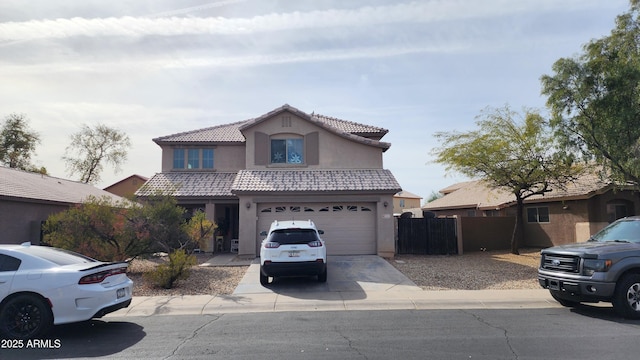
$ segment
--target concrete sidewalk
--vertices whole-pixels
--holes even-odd
[[[214,295],[134,297],[131,306],[108,315],[106,317],[169,315],[194,315],[259,312],[308,311],[379,310],[410,309],[418,310],[433,309],[513,309],[562,307],[543,289],[509,290],[474,290],[424,291],[383,259],[376,256],[334,257],[329,259],[328,279],[326,283],[319,283],[309,278],[279,278],[267,287],[261,286],[258,279],[259,263],[258,259],[239,259],[232,255],[214,257],[202,266],[214,266],[249,265],[247,272],[232,295]]]
[[[512,309],[535,308],[553,308],[561,306],[550,297],[548,291],[541,289],[529,290],[484,290],[387,292],[383,291],[363,293],[359,292],[324,292],[299,294],[298,296],[269,293],[233,295],[214,295],[135,297],[129,307],[107,315],[107,317],[167,315],[196,315],[234,313],[299,311],[387,310],[411,309],[415,310],[438,309]]]

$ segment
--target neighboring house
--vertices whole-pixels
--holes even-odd
[[[111,185],[103,189],[113,194],[123,197],[128,198],[134,195],[137,190],[149,179],[143,176],[134,174]]]
[[[609,183],[603,181],[596,175],[584,175],[577,181],[567,184],[565,189],[554,188],[552,192],[527,198],[524,203],[524,241],[522,246],[545,247],[582,241],[616,219],[627,216],[635,215],[640,207],[639,194],[631,189],[617,189]],[[423,206],[423,210],[432,212],[439,216],[479,217],[516,216],[515,196],[508,192],[489,188],[483,181],[470,181],[453,185],[440,191],[445,195]]]
[[[395,216],[399,216],[406,211],[412,211],[409,209],[418,209],[421,207],[421,203],[422,197],[407,191],[400,191],[394,195],[393,200],[393,211]]]
[[[217,235],[224,239],[224,250],[232,249],[230,241],[237,239],[239,256],[257,256],[262,237],[259,232],[267,230],[274,220],[313,220],[319,229],[323,229],[329,255],[344,254],[377,254],[391,258],[395,252],[393,208],[393,195],[402,189],[390,171],[383,169],[383,154],[391,145],[379,140],[387,133],[386,129],[301,111],[289,105],[285,105],[268,113],[252,119],[153,139],[162,149],[162,172],[152,177],[136,194],[141,197],[149,196],[160,191],[175,196],[179,204],[189,210],[202,209],[220,228]],[[213,243],[204,249],[212,250]]]
[[[115,201],[122,200],[120,197],[87,184],[48,176],[37,173],[28,172],[0,166],[0,243],[9,244],[18,244],[24,242],[30,242],[34,244],[39,244],[41,240],[41,225],[51,214],[66,210],[73,205],[82,203],[90,197],[109,197]]]

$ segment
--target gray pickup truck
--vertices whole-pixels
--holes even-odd
[[[617,220],[593,236],[586,242],[551,247],[541,251],[541,262],[538,271],[538,279],[541,286],[549,290],[552,297],[564,306],[572,307],[582,302],[610,302],[618,314],[626,318],[640,319],[640,215]]]

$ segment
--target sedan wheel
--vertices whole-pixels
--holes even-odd
[[[46,333],[52,325],[52,316],[50,308],[46,305],[42,299],[31,295],[19,295],[9,300],[2,308],[0,312],[0,332],[7,337],[13,339],[26,339],[38,337]]]
[[[640,319],[640,274],[630,274],[619,280],[614,296],[613,303],[615,311],[620,315],[626,318],[635,319]]]

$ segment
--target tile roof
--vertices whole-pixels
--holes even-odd
[[[217,172],[170,172],[168,173],[159,173],[155,175],[142,186],[135,194],[142,197],[154,195],[159,192],[163,194],[170,194],[176,197],[235,197],[231,192],[231,186],[236,176],[236,173]]]
[[[407,191],[400,191],[394,195],[394,197],[401,198],[407,198],[418,199],[422,199],[422,197],[420,196]]]
[[[467,208],[489,209],[502,208],[515,205],[515,196],[510,192],[500,189],[493,189],[484,182],[479,180],[455,184],[446,188],[446,192],[444,196],[426,204],[422,209],[429,210],[456,209]],[[611,187],[610,183],[602,180],[595,174],[585,174],[577,180],[569,183],[563,188],[555,187],[552,191],[542,195],[536,195],[525,199],[525,203],[537,203],[551,201],[556,201],[573,199],[586,199],[609,190]]]
[[[88,184],[15,169],[6,167],[0,167],[0,197],[5,197],[29,200],[59,202],[59,203],[74,204],[84,203],[89,196],[100,198],[105,196],[117,201],[123,200],[123,198]]]
[[[233,123],[169,135],[152,139],[157,143],[244,143],[245,141],[242,131],[284,111],[289,111],[317,125],[341,136],[352,139],[351,140],[386,149],[390,147],[391,144],[368,138],[371,137],[379,139],[386,134],[389,130],[378,127],[366,125],[317,114],[307,114],[292,106],[286,104],[282,106],[256,118],[246,120]]]
[[[248,121],[247,120],[243,121],[200,129],[165,136],[153,139],[154,142],[159,143],[183,143],[190,142],[201,143],[205,142],[224,143],[245,143],[245,138],[239,130],[239,127]]]
[[[381,169],[374,169],[346,170],[298,170],[294,171],[286,170],[240,170],[232,186],[232,192],[306,192],[339,191],[380,191],[397,193],[402,188],[389,170]]]

